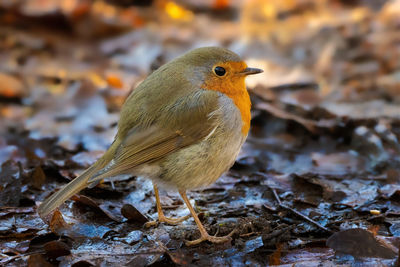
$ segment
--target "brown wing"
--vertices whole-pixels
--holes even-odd
[[[132,129],[122,142],[115,155],[113,160],[105,167],[90,179],[88,182],[93,183],[105,178],[114,177],[118,175],[130,173],[134,168],[143,164],[155,161],[179,149],[190,145],[200,141],[212,134],[218,125],[217,113],[215,108],[212,112],[203,108],[204,115],[196,113],[195,118],[186,120],[184,118],[182,123],[175,123],[174,127],[172,128],[158,124],[153,125],[146,129]],[[190,109],[186,116],[192,112]],[[181,127],[177,126],[181,124]]]

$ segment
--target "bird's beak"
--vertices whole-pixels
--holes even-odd
[[[247,75],[245,76],[250,75],[261,73],[264,71],[262,69],[254,68],[248,68],[250,67],[247,68],[240,72],[240,74]]]

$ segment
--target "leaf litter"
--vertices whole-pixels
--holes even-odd
[[[399,65],[398,31],[399,1],[311,1],[219,1],[199,3],[192,1],[154,1],[144,6],[125,6],[122,1],[47,1],[0,2],[0,165],[0,264],[10,266],[91,266],[104,265],[157,266],[161,265],[226,266],[269,265],[344,266],[354,264],[369,266],[396,264],[400,241],[400,176]],[[251,66],[263,68],[264,74],[249,79],[247,83],[253,104],[251,133],[232,169],[210,187],[188,193],[201,219],[211,234],[225,235],[236,229],[232,243],[215,245],[207,243],[187,248],[183,240],[199,238],[199,234],[192,218],[178,226],[159,225],[154,228],[144,228],[143,223],[158,218],[151,182],[130,176],[112,183],[106,182],[81,192],[57,210],[47,224],[37,216],[36,207],[47,197],[91,165],[107,148],[116,132],[119,110],[126,96],[146,75],[166,62],[192,48],[207,45],[225,46],[241,54]],[[177,193],[163,191],[161,198],[166,214],[175,218],[189,213]]]

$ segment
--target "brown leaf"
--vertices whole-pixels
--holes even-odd
[[[115,88],[122,89],[124,85],[123,84],[123,83],[119,77],[115,75],[110,75],[108,76],[107,77],[107,81],[108,85]]]
[[[269,264],[272,265],[280,265],[281,263],[281,257],[283,244],[281,243],[280,243],[276,245],[277,247],[277,248],[269,258]]]
[[[335,233],[330,237],[328,239],[326,244],[329,247],[340,253],[349,254],[355,257],[368,257],[389,258],[396,258],[396,253],[392,250],[388,248],[378,241],[371,232],[360,228],[354,228]]]
[[[4,73],[0,73],[0,96],[8,98],[19,98],[23,96],[24,92],[24,87],[20,80],[10,75]]]
[[[133,206],[129,204],[126,204],[121,208],[121,212],[124,217],[128,219],[128,221],[136,222],[140,223],[144,223],[148,222],[148,219],[142,214]]]
[[[47,261],[46,260],[44,256],[40,254],[34,254],[29,256],[27,264],[28,267],[53,267],[53,265]]]
[[[44,245],[44,248],[46,252],[46,255],[50,258],[55,259],[61,256],[65,256],[71,254],[70,248],[66,243],[59,241],[55,240],[49,242]]]
[[[20,169],[16,163],[12,161],[6,161],[1,165],[0,172],[0,193],[1,197],[0,200],[0,206],[18,206],[21,196],[22,180],[20,176]]]
[[[176,251],[172,251],[174,252],[168,251],[166,252],[166,256],[167,254],[173,262],[179,266],[187,266],[191,260],[191,258],[187,254],[182,251],[178,251],[180,250]]]
[[[31,182],[36,189],[41,189],[41,188],[44,183],[46,179],[46,176],[41,166],[37,166],[33,172],[31,176]]]
[[[264,110],[279,118],[296,121],[297,122],[302,125],[308,130],[313,133],[317,132],[316,131],[316,122],[311,120],[305,119],[294,114],[289,113],[271,104],[265,103],[260,103],[256,105],[256,108],[263,110]]]
[[[100,211],[108,217],[113,220],[119,222],[121,222],[123,219],[119,212],[119,207],[115,207],[119,205],[116,205],[107,201],[103,201],[100,203],[89,197],[82,195],[76,195],[72,197],[73,200],[80,203],[91,207],[96,209]]]
[[[98,204],[96,201],[89,197],[82,195],[75,195],[71,197],[72,200],[78,202],[87,206],[88,206],[99,209]]]
[[[380,226],[378,225],[370,225],[372,226],[368,227],[368,231],[372,233],[374,237],[376,237],[380,228]]]
[[[65,221],[63,217],[61,212],[57,209],[53,212],[53,214],[49,225],[52,232],[57,233],[58,233],[69,227],[69,226]]]

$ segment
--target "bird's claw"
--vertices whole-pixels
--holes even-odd
[[[232,232],[225,236],[220,237],[214,236],[212,236],[207,233],[201,233],[201,237],[198,239],[191,241],[186,240],[185,242],[186,246],[191,246],[196,245],[204,241],[208,241],[215,244],[219,244],[233,241],[231,236],[235,233],[236,233],[237,229],[234,229]]]
[[[156,220],[145,223],[145,227],[149,228],[150,227],[157,226],[160,222],[166,223],[170,225],[176,225],[186,220],[192,216],[189,215],[187,215],[182,217],[176,218],[171,218],[163,216],[161,216]]]

